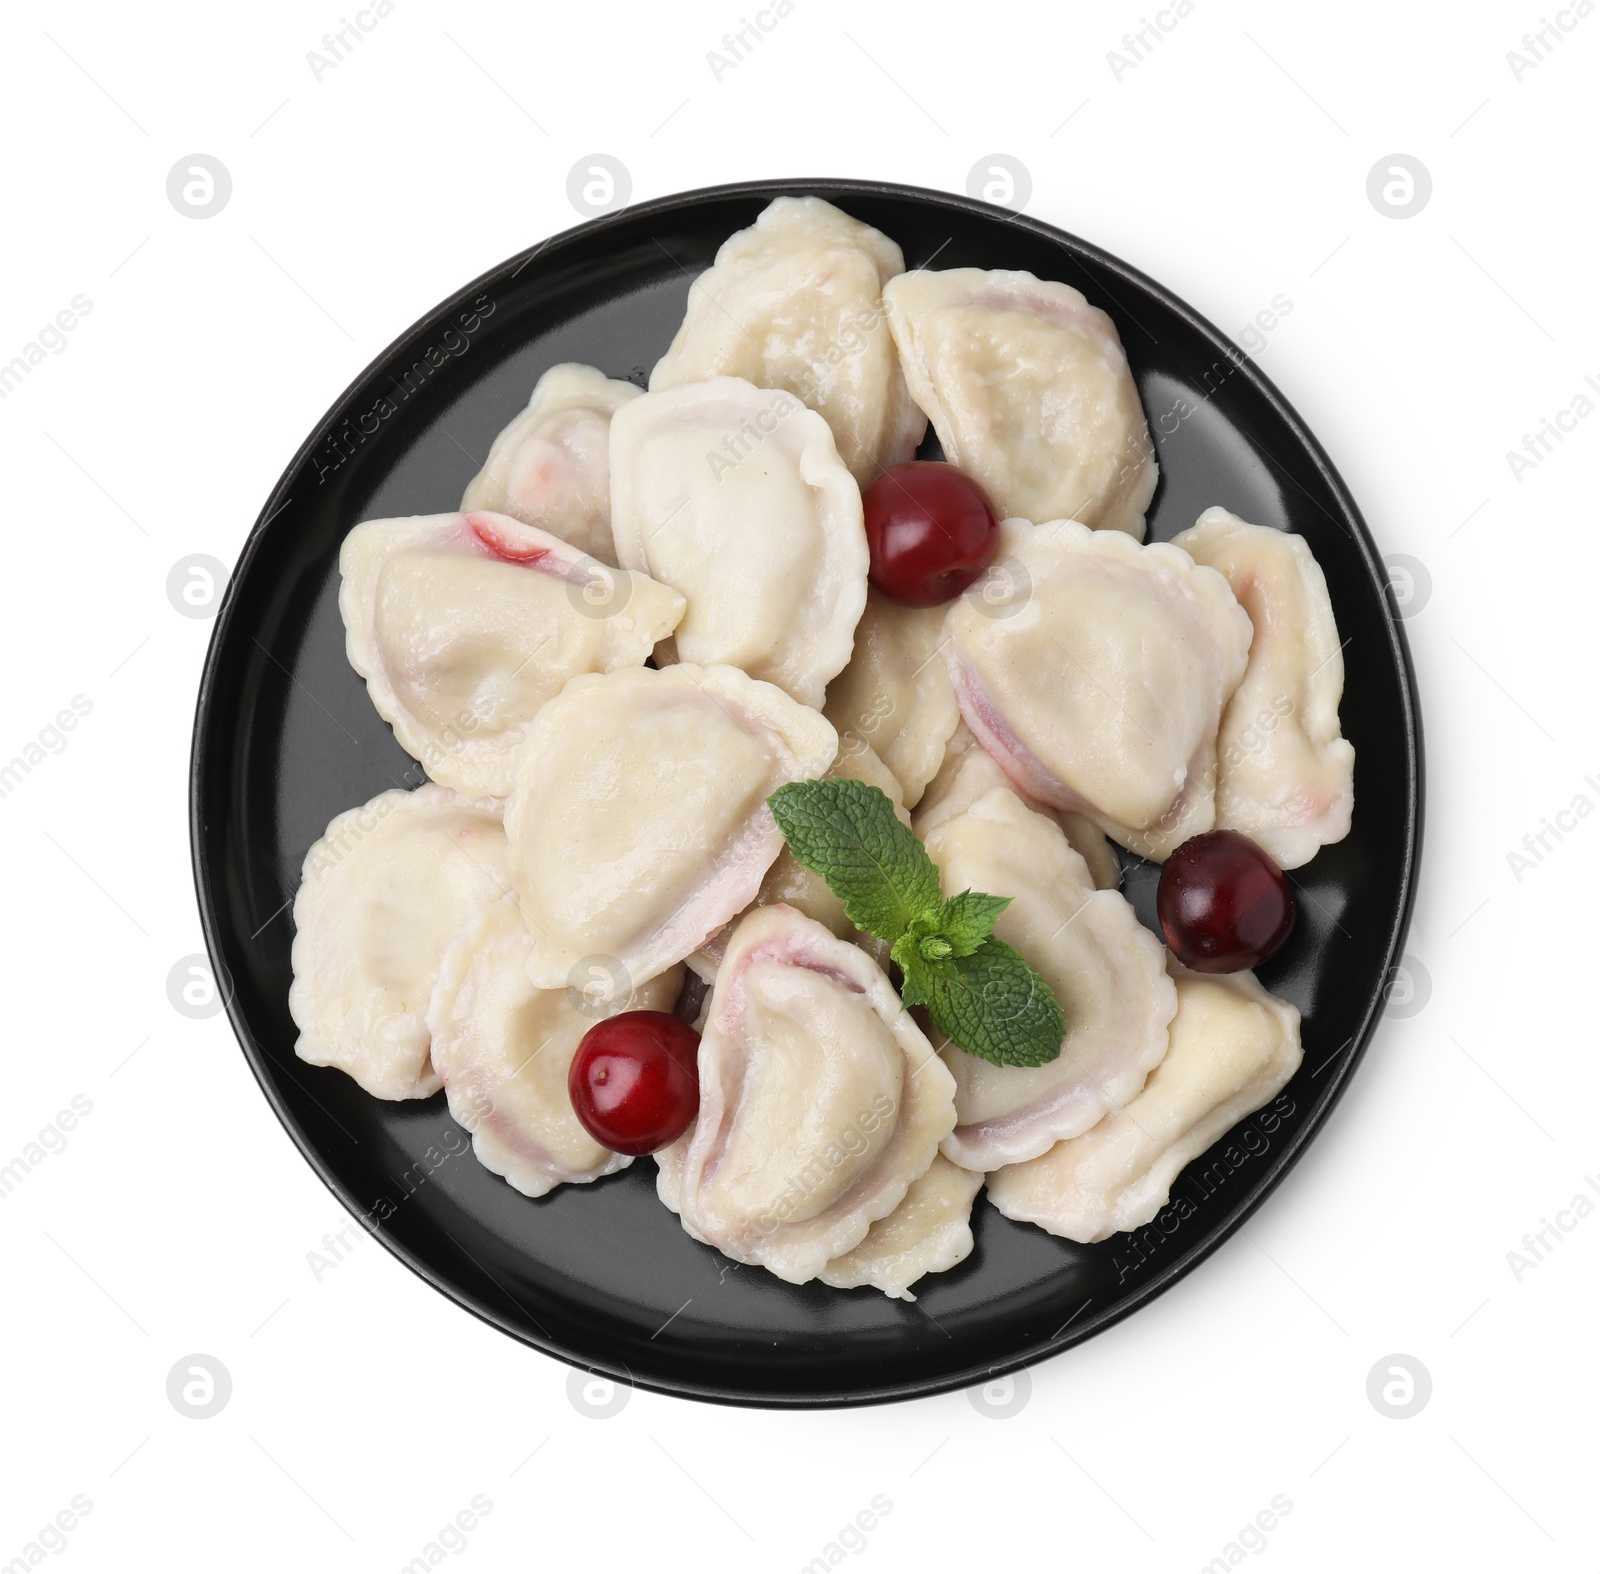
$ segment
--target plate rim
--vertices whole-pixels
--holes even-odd
[[[697,187],[636,203],[570,227],[504,259],[428,309],[369,360],[316,421],[269,493],[238,553],[215,616],[197,692],[188,775],[190,864],[206,949],[235,1038],[271,1110],[320,1180],[364,1229],[424,1282],[488,1325],[574,1369],[670,1397],[741,1407],[795,1411],[878,1405],[948,1393],[1013,1374],[1074,1348],[1139,1311],[1199,1266],[1235,1234],[1277,1188],[1330,1118],[1369,1049],[1384,1011],[1385,983],[1372,988],[1351,1050],[1290,1139],[1270,1159],[1252,1187],[1210,1231],[1107,1310],[1009,1357],[943,1374],[873,1387],[803,1393],[753,1390],[708,1382],[636,1377],[624,1362],[591,1362],[506,1320],[443,1278],[426,1260],[376,1225],[301,1129],[269,1073],[267,1058],[240,1009],[222,954],[224,925],[211,891],[216,877],[205,841],[203,791],[210,767],[207,736],[218,702],[219,675],[235,612],[235,592],[265,541],[269,524],[292,500],[291,485],[338,418],[391,359],[486,286],[515,278],[536,258],[641,219],[731,199],[815,195],[847,203],[852,196],[886,197],[1016,226],[1069,254],[1088,258],[1119,280],[1153,297],[1217,349],[1296,438],[1334,500],[1385,612],[1391,662],[1400,679],[1407,807],[1398,903],[1388,936],[1384,979],[1392,974],[1402,955],[1418,895],[1425,816],[1425,770],[1421,701],[1409,644],[1384,574],[1376,542],[1343,478],[1315,433],[1254,359],[1173,291],[1125,260],[1057,225],[965,195],[897,182],[834,177],[786,177]]]

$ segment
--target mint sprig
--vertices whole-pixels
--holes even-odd
[[[848,778],[789,782],[767,800],[796,860],[827,881],[853,924],[887,942],[903,976],[901,995],[906,1006],[923,1005],[936,1029],[963,1050],[998,1065],[1039,1066],[1058,1057],[1065,1029],[1063,1014],[1048,985],[1017,952],[996,938],[991,930],[1011,899],[968,890],[942,899],[937,869],[920,840],[900,821],[886,793]]]

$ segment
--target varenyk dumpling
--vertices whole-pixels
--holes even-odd
[[[1167,1054],[1138,1095],[1083,1134],[1058,1144],[1041,1157],[999,1170],[988,1177],[988,1196],[1002,1214],[1085,1244],[1145,1225],[1168,1203],[1171,1185],[1182,1169],[1237,1123],[1276,1097],[1301,1063],[1300,1018],[1296,1007],[1268,993],[1249,972],[1201,976],[1167,959],[1178,993]]]
[[[846,666],[866,598],[868,558],[860,492],[841,460],[826,422],[789,392],[760,389],[738,378],[720,377],[642,396],[619,410],[612,424],[612,521],[619,562],[680,591],[688,605],[674,638],[676,659],[701,665],[729,664],[779,687],[805,705],[820,709],[826,685]]]
[[[734,668],[680,663],[660,670],[641,668],[577,677],[539,713],[518,756],[506,816],[510,874],[532,936],[527,972],[543,990],[565,987],[574,969],[589,959],[638,985],[686,957],[752,901],[784,841],[765,799],[787,781],[821,776],[835,759],[838,735],[820,714]]]
[[[537,382],[527,407],[496,437],[482,470],[470,481],[460,504],[463,513],[489,509],[550,533],[607,566],[617,566],[610,520],[609,487],[609,428],[614,411],[643,392],[632,384],[608,378],[593,367],[567,362],[551,367]]]
[[[1251,620],[1253,632],[1247,668],[1222,717],[1218,741],[1216,824],[1249,835],[1285,870],[1307,863],[1323,845],[1338,842],[1348,833],[1353,805],[1354,748],[1340,735],[1339,708],[1344,678],[1342,650],[1323,573],[1301,535],[1249,524],[1222,508],[1212,507],[1172,543],[1224,576]]]
[[[597,1020],[627,1010],[670,1010],[681,986],[682,968],[673,968],[612,999],[597,1002],[577,989],[537,990],[525,970],[532,940],[514,900],[504,897],[488,905],[455,939],[443,960],[428,1011],[433,1067],[443,1081],[451,1116],[471,1134],[477,1159],[525,1195],[538,1198],[560,1184],[588,1182],[625,1167],[632,1161],[603,1147],[578,1123],[568,1095],[567,1075],[581,1038]]]
[[[353,528],[340,548],[341,604],[349,663],[366,679],[370,697],[401,743],[436,780],[471,796],[504,796],[511,788],[511,762],[536,712],[576,674],[643,665],[656,642],[670,634],[684,611],[683,597],[645,576],[606,566],[555,536],[500,514],[478,512],[368,521]]]
[[[1014,589],[1013,599],[993,606],[967,595],[952,604],[945,623],[945,652],[963,717],[979,740],[1026,795],[1052,807],[1087,814],[1115,841],[1146,858],[1160,861],[1185,840],[1213,827],[1216,747],[1221,714],[1244,674],[1252,637],[1251,622],[1222,576],[1171,544],[1140,545],[1127,536],[1060,519],[1038,526],[1014,518],[1002,522],[999,549]]]
[[[431,1033],[425,1018],[444,950],[459,930],[485,905],[507,894],[506,843],[498,801],[472,801],[444,786],[428,783],[411,792],[394,789],[336,817],[307,853],[295,902],[289,1007],[299,1032],[295,1053],[307,1063],[343,1069],[369,1093],[384,1099],[427,1098],[442,1085],[430,1058]]]
[[[876,1288],[892,1299],[916,1301],[910,1287],[927,1275],[947,1272],[966,1260],[974,1246],[970,1214],[985,1177],[955,1164],[937,1153],[925,1173],[912,1181],[902,1201],[890,1213],[874,1222],[859,1245],[827,1262],[816,1276],[822,1283],[838,1289]],[[680,1204],[683,1142],[655,1154],[658,1167],[658,1196],[676,1213]]]
[[[1058,1059],[1037,1067],[999,1066],[945,1044],[940,1050],[955,1076],[957,1125],[942,1145],[947,1158],[972,1170],[989,1170],[1037,1156],[1065,1137],[1078,1135],[1136,1093],[1167,1050],[1167,1030],[1176,1005],[1173,987],[1163,968],[1163,948],[1119,891],[1096,889],[1085,863],[1053,820],[1028,808],[1011,788],[999,785],[927,833],[926,845],[947,896],[969,889],[1012,898],[994,926],[997,937],[1014,948],[1047,982],[1066,1015],[1066,1033]]]
[[[701,1103],[696,1125],[660,1157],[663,1199],[677,1208],[689,1233],[743,1263],[760,1264],[787,1281],[801,1284],[826,1272],[831,1261],[861,1248],[874,1224],[892,1214],[933,1164],[941,1140],[954,1126],[953,1081],[878,965],[866,953],[782,904],[755,909],[739,923],[719,969],[699,1052]]]
[[[1157,475],[1153,445],[1123,346],[1109,317],[1069,286],[1022,272],[965,268],[903,273],[885,286],[885,301],[908,387],[937,432],[945,456],[984,486],[1001,517],[1012,515],[1036,522],[1072,517],[1091,527],[1121,530],[1141,541]]]
[[[887,237],[817,197],[780,197],[769,204],[751,228],[735,233],[719,249],[714,266],[693,283],[684,320],[672,344],[651,373],[650,390],[657,392],[722,375],[739,376],[762,388],[787,390],[824,417],[832,431],[841,457],[862,487],[887,468],[911,458],[928,423],[907,390],[881,302],[883,284],[905,267],[901,249]]]

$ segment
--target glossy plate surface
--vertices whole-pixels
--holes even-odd
[[[290,1134],[331,1189],[404,1262],[460,1304],[516,1337],[581,1367],[665,1391],[730,1402],[791,1406],[865,1403],[971,1385],[1082,1341],[1177,1281],[1259,1205],[1315,1132],[1355,1068],[1379,1017],[1410,908],[1421,834],[1421,741],[1410,665],[1373,542],[1327,456],[1275,389],[1221,334],[1168,292],[1114,258],[1050,227],[958,196],[869,183],[791,180],[695,192],[629,208],[532,248],[429,313],[357,379],[289,467],[247,542],[216,622],[196,718],[191,804],[194,863],[205,934],[236,1031],[258,1081]],[[691,280],[774,195],[817,193],[895,238],[911,266],[1018,268],[1074,285],[1114,318],[1138,380],[1162,467],[1148,538],[1169,540],[1210,504],[1305,535],[1325,572],[1345,650],[1344,732],[1356,748],[1356,811],[1351,836],[1296,873],[1300,917],[1287,948],[1261,971],[1262,982],[1304,1012],[1305,1061],[1275,1109],[1245,1122],[1178,1178],[1171,1204],[1147,1230],[1086,1248],[1006,1220],[979,1198],[973,1255],[955,1271],[923,1280],[915,1306],[876,1293],[790,1285],[693,1242],[655,1198],[653,1162],[531,1202],[477,1164],[443,1102],[380,1103],[339,1072],[299,1063],[289,1011],[291,904],[306,851],[337,813],[422,776],[379,718],[345,659],[336,556],[345,533],[362,518],[452,511],[497,434],[551,363],[579,360],[641,385],[680,324]],[[1129,859],[1128,893],[1152,928],[1156,871]]]

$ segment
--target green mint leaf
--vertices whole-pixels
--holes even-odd
[[[900,966],[902,974],[901,999],[904,1006],[925,1005],[930,999],[937,964],[931,964],[921,956],[917,939],[909,933],[897,941],[891,952],[892,959]]]
[[[854,925],[890,942],[898,941],[918,916],[938,907],[941,897],[937,870],[920,841],[896,816],[891,800],[879,789],[846,778],[791,782],[778,789],[767,801],[797,861],[826,880]]]
[[[951,949],[945,954],[964,957],[974,954],[989,936],[999,916],[1010,903],[1011,899],[968,890],[946,900],[935,915],[934,922],[938,934]]]
[[[940,906],[915,915],[897,945],[901,948],[897,954],[927,962],[940,962],[955,955],[955,947],[939,927]]]
[[[934,1027],[964,1051],[999,1065],[1040,1066],[1058,1058],[1065,1030],[1063,1014],[1050,989],[1016,951],[990,935],[970,955],[935,964],[921,963],[918,984]]]

